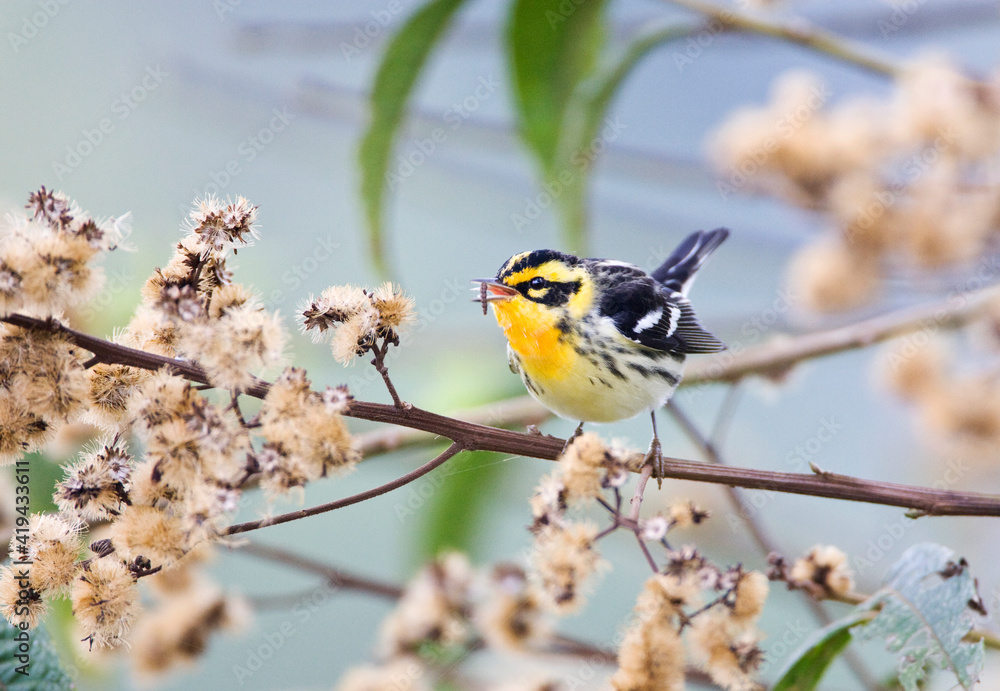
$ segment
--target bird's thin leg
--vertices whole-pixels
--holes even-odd
[[[579,437],[583,434],[583,427],[584,423],[582,420],[577,427],[574,432],[566,441],[562,450],[561,455],[566,452],[570,445]]]
[[[661,445],[658,437],[655,410],[652,410],[651,415],[653,434],[649,450],[646,455],[645,463],[651,463],[653,471],[652,476],[657,478],[658,488],[662,488],[663,468],[663,462]]]

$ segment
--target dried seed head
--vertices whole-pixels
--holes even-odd
[[[91,560],[73,583],[72,598],[73,612],[77,623],[92,648],[116,647],[121,644],[133,625],[139,610],[139,601],[135,578],[125,563],[113,556]]]

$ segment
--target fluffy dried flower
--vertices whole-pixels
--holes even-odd
[[[414,302],[392,284],[386,283],[372,292],[351,285],[329,287],[317,298],[310,298],[307,305],[301,310],[303,331],[313,331],[314,342],[327,336],[328,329],[332,333],[331,344],[334,357],[345,364],[350,364],[357,357],[370,351],[379,339],[398,345],[400,327],[413,320]]]
[[[204,253],[220,253],[233,244],[249,245],[259,236],[255,224],[257,218],[257,207],[251,204],[244,197],[239,196],[234,200],[227,198],[224,202],[213,195],[209,195],[204,199],[196,200],[189,219],[189,231],[198,238]]]
[[[926,343],[919,345],[909,341],[899,346],[892,347],[885,352],[881,364],[882,376],[898,395],[908,400],[925,399],[935,395],[945,387],[948,378],[946,369],[950,361],[950,355],[942,339],[930,335]]]
[[[78,461],[66,470],[66,477],[55,486],[54,500],[62,511],[76,513],[86,520],[101,520],[117,516],[127,496],[126,489],[134,463],[120,439],[116,438],[102,443],[82,456]]]
[[[310,383],[303,370],[289,367],[273,384],[263,402],[260,414],[262,435],[267,441],[257,459],[263,473],[261,484],[271,492],[281,492],[325,476],[335,470],[350,469],[359,458],[359,454],[340,415],[331,412],[321,396],[310,389]]]
[[[100,271],[89,266],[89,262],[102,250],[114,249],[127,232],[127,216],[102,222],[95,221],[62,193],[49,191],[44,188],[31,195],[27,208],[30,215],[9,216],[7,225],[0,230],[0,311],[25,311],[51,315],[84,302],[100,287],[103,277]]]
[[[470,564],[463,554],[452,552],[441,556],[422,569],[408,584],[394,611],[382,624],[380,649],[389,657],[417,651],[422,643],[431,642],[446,646],[464,642],[471,633],[468,623],[470,592],[473,574]]]
[[[0,614],[12,625],[31,629],[36,628],[47,610],[46,604],[40,592],[31,585],[30,567],[14,567],[0,566]]]
[[[669,508],[670,528],[686,528],[692,525],[698,525],[710,517],[710,512],[697,506],[692,500],[685,500],[672,503]]]
[[[164,510],[149,506],[136,505],[127,507],[111,526],[111,538],[118,554],[130,562],[138,557],[144,557],[150,560],[154,566],[169,566],[182,557],[189,547],[188,537],[183,530],[179,519]]]
[[[619,668],[610,680],[612,688],[618,691],[679,691],[684,689],[685,671],[684,648],[678,631],[668,622],[657,619],[640,619],[626,633],[618,653]]]
[[[751,676],[763,663],[763,654],[758,646],[755,634],[736,622],[724,611],[713,609],[694,619],[688,639],[692,650],[701,661],[705,669],[716,683],[729,691],[750,691],[759,687]]]
[[[803,304],[811,309],[822,311],[844,310],[859,306],[872,298],[879,288],[881,282],[877,265],[870,256],[856,252],[840,243],[821,240],[805,247],[794,257],[789,267],[789,283],[791,292],[802,297]]]
[[[494,569],[488,582],[486,596],[476,606],[473,620],[489,646],[507,650],[522,650],[546,640],[551,634],[551,625],[541,608],[539,596],[520,567],[503,564]]]
[[[10,552],[17,560],[30,562],[31,585],[42,594],[51,595],[63,591],[72,580],[75,574],[77,560],[82,550],[82,544],[80,536],[81,524],[71,519],[58,514],[33,514],[29,522],[27,535],[16,531],[10,542]]]
[[[597,525],[588,522],[576,523],[567,523],[560,525],[550,525],[541,530],[536,537],[532,558],[534,573],[545,596],[545,606],[558,614],[569,613],[582,605],[589,580],[603,565],[594,542],[598,532]]]
[[[118,647],[132,628],[139,610],[139,601],[135,578],[124,562],[112,556],[92,560],[85,566],[80,575],[73,583],[72,598],[73,611],[75,618],[91,648]]]
[[[561,474],[557,471],[543,476],[530,501],[533,519],[532,531],[536,533],[547,526],[561,524],[564,520],[563,516],[567,508],[566,499],[566,491]]]
[[[846,554],[835,546],[816,545],[810,550],[805,557],[798,559],[794,564],[789,574],[790,580],[796,585],[807,588],[820,595],[836,596],[848,594],[854,587],[853,575],[849,568]]]
[[[87,410],[83,419],[105,430],[116,431],[123,429],[127,422],[130,399],[138,391],[142,384],[150,375],[149,371],[125,365],[98,363],[86,371],[90,385]]]
[[[240,598],[228,597],[216,586],[206,581],[198,581],[190,588],[165,600],[154,610],[143,616],[133,635],[132,658],[137,671],[144,676],[162,674],[177,666],[191,663],[204,653],[211,636],[222,630],[238,629],[249,617],[248,605]]]

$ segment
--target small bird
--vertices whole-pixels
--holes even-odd
[[[680,383],[687,354],[720,352],[727,347],[701,325],[686,295],[698,271],[712,252],[729,236],[727,228],[691,233],[659,268],[650,274],[630,263],[604,259],[585,259],[545,248],[514,255],[501,266],[495,279],[474,279],[485,314],[489,303],[508,340],[508,357],[511,370],[520,375],[530,395],[559,416],[580,422],[571,440],[582,432],[583,422],[613,422],[651,411],[653,438],[647,459],[654,463],[654,474],[659,478],[662,462],[654,412],[668,401]]]

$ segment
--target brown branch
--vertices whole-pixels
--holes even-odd
[[[853,45],[846,39],[834,33],[807,25],[800,17],[794,24],[771,21],[730,8],[725,8],[700,0],[666,0],[673,4],[699,13],[718,23],[723,30],[758,34],[796,44],[887,77],[896,77],[899,72],[899,68],[887,59],[878,57],[859,47]]]
[[[371,489],[348,497],[305,509],[291,512],[268,518],[233,525],[226,530],[225,534],[230,535],[251,531],[265,527],[284,523],[309,517],[341,508],[374,498],[403,486],[418,479],[441,465],[464,449],[460,443],[453,443],[447,449],[427,463],[408,473],[392,481]]]
[[[786,335],[776,336],[765,343],[736,353],[726,352],[691,362],[681,385],[690,386],[711,382],[733,382],[750,375],[780,375],[799,362],[868,346],[917,331],[960,328],[979,316],[989,301],[1000,297],[1000,291],[995,287],[955,295],[941,301],[898,310],[840,327],[791,336]]]
[[[789,473],[712,465],[665,457],[663,477],[870,503],[913,509],[923,515],[1000,516],[1000,496],[971,492],[943,490],[863,479],[829,473],[815,474]],[[552,436],[520,433],[447,417],[414,407],[408,408],[354,400],[344,414],[350,417],[415,429],[448,438],[464,450],[483,450],[555,461],[566,441]],[[205,382],[205,373],[197,365],[140,351],[89,336],[50,321],[12,314],[0,318],[8,323],[62,333],[79,346],[101,356],[103,362],[117,362],[147,369],[166,367],[193,381]],[[799,348],[794,357],[781,354],[765,362],[764,368],[837,351],[832,347],[816,348]],[[918,328],[912,314],[906,328],[896,323],[884,325],[895,335]],[[266,395],[269,383],[259,382],[242,393],[260,398]],[[969,318],[970,304],[986,298],[984,294],[975,294],[959,308]],[[356,503],[370,497],[366,493],[340,502]],[[383,493],[401,485],[391,484],[370,492]],[[879,333],[868,331],[869,342],[882,339]],[[729,369],[727,376],[739,378],[750,371],[738,374]],[[949,323],[949,316],[943,315],[936,325]],[[636,470],[643,455],[637,454]],[[350,504],[334,502],[336,508]],[[726,380],[724,376],[716,376],[714,380]]]
[[[745,511],[741,489],[727,485],[725,489],[732,510],[741,517],[762,555],[766,559],[768,555],[779,552],[777,544],[770,536],[761,521]],[[717,465],[727,465],[715,441],[704,436],[689,417],[680,408],[674,401],[669,401],[666,407],[668,411],[691,442],[695,444],[708,461]],[[883,687],[874,677],[855,650],[847,649],[843,654],[845,661],[861,685],[870,691],[876,691]],[[804,592],[806,605],[814,618],[822,628],[834,621],[820,601]]]
[[[399,586],[356,575],[340,569],[284,549],[253,542],[247,542],[236,547],[239,553],[249,554],[255,557],[284,564],[323,577],[328,584],[335,588],[359,591],[385,599],[396,600],[402,596],[403,589]]]

